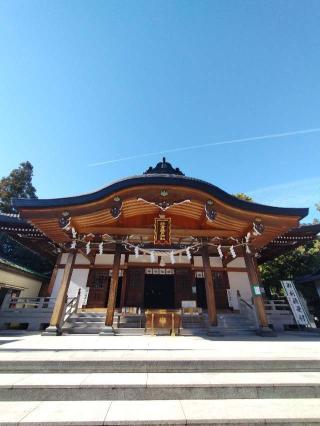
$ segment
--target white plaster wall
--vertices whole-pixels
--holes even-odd
[[[114,261],[114,255],[112,254],[103,254],[101,255],[96,255],[95,258],[95,264],[98,265],[112,265]]]
[[[58,270],[55,281],[52,292],[51,296],[52,298],[56,298],[61,284],[64,271],[64,269],[58,269]]]
[[[72,273],[72,274],[68,291],[68,297],[72,298],[77,296],[79,288],[81,291],[80,299],[79,303],[79,307],[82,307],[83,301],[85,295],[85,291],[87,284],[89,269],[74,269]]]
[[[135,255],[129,255],[129,259],[128,262],[131,263],[150,263],[150,256],[148,255],[139,255],[136,259]],[[169,258],[168,259],[169,261]]]
[[[66,264],[69,253],[62,253],[61,260],[60,259],[60,264]]]
[[[32,297],[37,297],[39,293],[41,286],[41,282],[36,282],[27,288],[21,291],[20,296],[18,297],[23,297],[27,298]]]
[[[236,258],[229,263],[228,263],[227,267],[246,267],[245,262],[243,257],[238,257]]]
[[[90,262],[83,254],[79,254],[79,252],[76,257],[75,265],[76,264],[88,264],[89,266]]]
[[[179,256],[175,256],[175,259],[176,263],[190,264],[190,261],[186,255],[182,255],[181,257]]]
[[[223,265],[222,266],[222,261],[220,257],[210,257],[210,266],[213,267],[222,267]]]
[[[79,252],[76,256],[75,264],[90,264],[89,260],[82,254],[80,253]],[[60,264],[66,264],[69,253],[63,253],[61,257]]]
[[[20,274],[16,274],[12,272],[0,270],[0,288],[2,284],[6,284],[13,287],[17,288],[21,290],[20,297],[37,297],[42,284],[41,281],[33,278],[24,276]]]
[[[228,272],[228,276],[230,287],[231,292],[232,302],[234,309],[239,309],[237,297],[237,291],[239,290],[242,298],[246,301],[251,304],[252,293],[251,291],[250,284],[247,272]]]
[[[211,268],[212,267],[222,267],[222,261],[220,258],[220,257],[215,256],[211,256],[209,259]],[[203,267],[203,263],[202,256],[194,256],[194,266],[199,267]]]
[[[202,257],[200,256],[194,256],[194,266],[198,267],[202,267],[203,265]]]

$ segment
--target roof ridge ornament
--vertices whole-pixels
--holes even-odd
[[[146,174],[164,174],[177,175],[184,176],[184,172],[183,174],[178,167],[174,169],[170,163],[166,161],[166,157],[163,157],[162,162],[156,163],[158,164],[154,167],[150,167],[143,173]]]

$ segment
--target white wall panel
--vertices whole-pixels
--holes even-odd
[[[129,263],[150,263],[150,256],[148,255],[139,255],[136,259],[135,255],[129,255]]]
[[[222,266],[222,261],[220,257],[210,257],[210,266],[213,267],[222,267],[223,265]]]
[[[63,275],[64,271],[64,269],[58,269],[58,270],[55,281],[52,292],[51,297],[55,298],[56,297],[57,297],[58,292],[61,285]]]
[[[248,274],[245,272],[228,272],[228,275],[231,293],[232,301],[234,309],[239,309],[237,298],[237,290],[239,290],[242,298],[247,301],[251,304],[251,300],[252,296]]]
[[[69,253],[62,253],[62,258],[61,256],[60,264],[66,264],[68,256]]]
[[[98,265],[113,265],[114,259],[114,254],[104,254],[100,255],[96,255],[95,258],[95,264]]]
[[[202,267],[203,265],[202,257],[200,256],[194,256],[194,266],[198,267]]]
[[[81,293],[79,307],[82,307],[83,301],[83,299],[85,295],[85,291],[87,284],[89,269],[74,269],[72,273],[71,279],[68,292],[68,297],[76,297],[78,293],[78,290],[81,289]]]
[[[236,258],[229,263],[228,263],[227,267],[246,267],[245,262],[243,257],[238,257]]]
[[[78,253],[76,257],[75,265],[76,264],[88,264],[89,266],[90,262],[83,254]]]

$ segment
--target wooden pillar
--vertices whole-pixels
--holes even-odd
[[[109,293],[107,309],[106,321],[105,324],[110,327],[113,325],[113,321],[116,299],[117,292],[118,286],[118,282],[120,266],[121,252],[121,246],[120,244],[116,244],[112,274],[111,287],[110,285]]]
[[[260,280],[258,268],[256,260],[253,255],[245,252],[244,254],[244,258],[247,270],[252,292],[254,303],[258,317],[260,327],[268,327],[269,325],[268,319],[265,311],[264,302],[263,298],[261,294],[257,294],[257,291],[260,292]]]
[[[46,294],[43,296],[49,297],[51,296],[54,285],[56,280],[57,274],[59,270],[59,266],[61,261],[62,254],[60,253],[57,258],[56,263],[55,265],[51,276],[50,281],[46,290]]]
[[[68,290],[71,278],[76,257],[76,251],[72,250],[68,255],[67,261],[65,265],[62,281],[59,290],[50,322],[50,326],[46,330],[45,334],[54,334],[58,335],[61,334],[61,323],[67,297]]]
[[[211,269],[208,251],[208,246],[202,246],[202,256],[204,272],[205,280],[206,295],[208,315],[209,319],[209,326],[217,326],[217,316],[215,299],[213,278]]]
[[[121,293],[120,304],[120,308],[122,308],[125,306],[126,296],[127,279],[127,275],[128,271],[126,270],[127,269],[123,270],[122,282]]]
[[[129,270],[125,269],[123,271],[122,283],[121,292],[120,304],[120,308],[124,307],[125,306],[126,296],[127,278],[128,271]],[[125,254],[125,264],[127,264],[129,258],[129,254]]]

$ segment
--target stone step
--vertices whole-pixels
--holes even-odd
[[[75,316],[81,318],[79,317],[88,318],[104,318],[106,317],[106,313],[104,312],[90,312],[92,313],[84,312],[77,312],[77,313],[72,315],[74,318]]]
[[[265,373],[106,373],[74,374],[70,373],[60,374],[0,374],[0,400],[16,401],[41,400],[104,400],[159,400],[182,399],[253,399],[276,398],[320,398],[320,372],[307,372],[273,373]]]
[[[139,325],[141,324],[139,323],[120,323],[118,328],[125,329],[135,328],[139,328],[143,330],[144,330],[144,327]]]
[[[267,423],[273,425],[305,425],[320,424],[320,408],[319,399],[268,399],[250,400],[246,399],[196,400],[138,401],[104,401],[18,401],[0,402],[0,424],[11,425],[45,425],[50,421],[50,425],[64,425],[68,424],[77,425],[142,425],[155,424],[160,425],[185,424],[236,424],[255,425]]]
[[[0,359],[0,373],[55,373],[59,372],[78,373],[86,373],[95,372],[99,373],[112,372],[146,372],[150,373],[171,372],[183,373],[192,372],[286,372],[294,371],[307,372],[320,372],[320,360],[300,358],[290,359],[215,359],[189,358],[185,351],[180,355],[182,359],[177,359],[164,351],[159,351],[142,354],[134,350],[127,354],[120,350],[114,350],[110,353],[98,351],[96,355],[82,351],[78,354],[74,351],[67,350],[65,351],[55,351],[54,356],[50,353],[45,351],[41,351],[41,357],[36,356],[34,360],[29,355],[22,352],[14,353],[14,357],[8,353],[6,358]],[[101,336],[96,338],[105,339]]]
[[[187,325],[183,325],[183,326],[180,330],[180,335],[183,336],[206,336],[208,333],[207,328],[203,327],[195,326],[191,326],[191,328],[189,324]]]
[[[67,326],[63,327],[63,333],[72,334],[96,334],[98,335],[103,328],[104,326],[104,322],[100,325],[96,325],[96,323],[92,323],[91,325],[89,324],[84,324],[81,326]]]
[[[105,318],[101,317],[72,317],[68,319],[68,323],[94,323],[92,322],[99,323],[103,323],[105,322]]]
[[[105,312],[78,312],[77,314],[73,314],[63,328],[64,333],[73,334],[99,334],[105,322]],[[222,315],[218,315],[218,323],[221,330],[222,334],[227,335],[239,334],[240,335],[249,335],[254,333],[256,328],[247,318],[237,314],[224,314]],[[182,328],[185,330],[180,333],[182,335],[204,335],[205,321],[204,316],[200,317],[191,317],[185,314],[182,318]],[[114,317],[114,325],[120,329],[131,328],[135,329],[143,328],[145,324],[144,318],[140,317],[140,319],[135,316],[129,316]],[[132,331],[127,333],[120,331],[115,334],[132,335],[140,335],[144,333]],[[195,331],[185,331],[193,329]],[[164,334],[168,334],[166,331]]]
[[[139,327],[129,326],[131,327],[126,327],[114,328],[114,331],[115,335],[130,336],[134,336],[144,335],[145,333],[145,329],[140,327]]]

